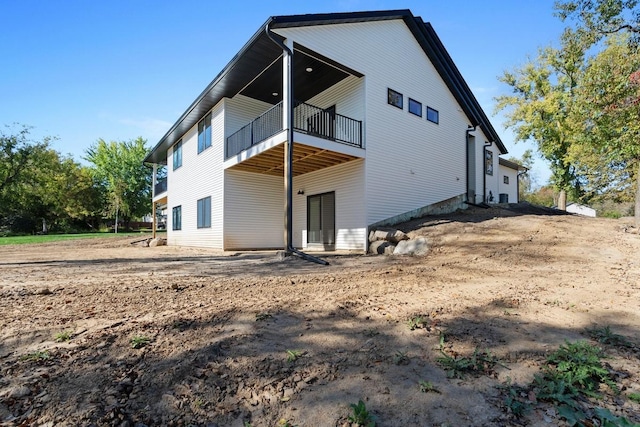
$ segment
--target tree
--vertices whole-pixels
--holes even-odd
[[[581,138],[574,148],[573,161],[588,171],[584,174],[591,179],[591,191],[598,192],[605,190],[617,194],[620,199],[635,198],[635,221],[640,225],[640,75],[640,51],[628,43],[628,37],[612,37],[607,40],[605,49],[591,59],[578,93],[580,109],[576,110],[577,120],[582,126]]]
[[[612,185],[619,190],[628,185],[628,189],[634,189],[636,226],[640,227],[640,143],[638,125],[640,93],[640,64],[637,59],[640,42],[640,11],[637,0],[572,0],[557,2],[555,6],[557,15],[563,20],[574,20],[575,32],[580,35],[584,50],[605,46],[591,59],[580,94],[582,120],[578,119],[584,131],[582,150],[576,149],[577,153],[584,153],[584,146],[594,151],[591,163],[585,162],[589,157],[573,156],[594,169],[594,164],[600,177],[605,177],[599,185],[604,187]],[[592,179],[592,183],[597,183],[598,179]]]
[[[575,134],[569,118],[575,102],[575,90],[583,72],[584,54],[580,39],[574,31],[566,30],[562,37],[562,46],[559,50],[549,47],[540,50],[538,56],[523,66],[512,71],[507,71],[498,79],[511,87],[513,94],[497,97],[496,111],[506,110],[506,127],[513,128],[517,140],[523,141],[530,140],[535,142],[541,155],[551,163],[552,182],[562,195],[568,191],[575,197],[581,193],[579,180],[574,167],[567,159],[569,149],[573,142]]]
[[[101,138],[87,150],[85,159],[93,164],[92,173],[96,183],[103,188],[106,196],[106,214],[115,216],[115,231],[117,232],[119,218],[122,216],[127,220],[133,217],[139,217],[151,212],[151,171],[142,163],[148,152],[145,140],[140,137],[134,140],[121,142],[112,141],[107,143]]]
[[[556,1],[554,7],[557,15],[562,21],[573,20],[577,21],[578,31],[588,45],[592,45],[611,35],[623,32],[631,33],[630,42],[637,44],[640,36],[640,10],[637,10],[638,0],[569,0],[567,1]]]
[[[512,156],[507,159],[508,160],[526,167],[526,170],[518,173],[518,181],[519,179],[518,188],[519,192],[518,197],[519,200],[527,200],[529,195],[533,192],[533,187],[535,183],[531,170],[534,162],[533,153],[532,149],[526,149],[521,158],[519,158]]]

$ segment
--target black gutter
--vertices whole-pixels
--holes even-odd
[[[469,163],[469,139],[470,133],[475,131],[477,126],[472,126],[470,124],[466,130],[466,139],[465,137],[466,145],[466,187],[467,201],[469,201],[470,190],[469,188],[470,182]],[[473,201],[475,203],[475,196]]]
[[[272,36],[270,29],[271,19],[265,26],[266,35],[276,44],[281,47],[288,57],[287,65],[288,83],[287,98],[288,112],[287,146],[285,150],[285,163],[284,167],[285,171],[284,175],[286,196],[285,209],[285,252],[288,254],[295,254],[306,260],[318,263],[324,265],[328,265],[328,262],[319,258],[307,254],[294,248],[292,240],[293,233],[292,220],[293,214],[292,210],[293,194],[293,184],[292,186],[293,175],[294,115],[293,72],[293,53],[289,47],[281,41]]]

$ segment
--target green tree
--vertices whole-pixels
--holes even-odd
[[[0,227],[12,230],[32,231],[35,219],[27,216],[24,211],[25,198],[22,189],[26,187],[31,187],[37,184],[36,172],[41,170],[46,162],[46,154],[49,149],[51,138],[45,138],[41,141],[35,141],[30,138],[30,127],[17,125],[21,128],[17,130],[13,127],[6,126],[10,131],[6,133],[0,130]]]
[[[580,108],[576,110],[576,121],[582,125],[581,138],[573,149],[573,162],[586,170],[585,174],[590,180],[591,191],[595,193],[609,192],[614,194],[621,200],[635,199],[635,221],[640,225],[640,74],[640,51],[628,42],[628,37],[611,37],[606,42],[606,47],[591,59],[578,93]]]
[[[134,140],[118,142],[114,141],[108,142],[100,139],[87,150],[85,159],[92,164],[92,172],[96,183],[103,188],[106,196],[106,207],[105,212],[109,215],[115,217],[115,229],[117,233],[118,223],[121,217],[128,221],[131,217],[139,217],[151,212],[151,170],[142,164],[147,154],[146,140],[139,137]]]
[[[533,151],[530,149],[526,149],[521,158],[519,158],[512,156],[506,159],[523,166],[527,169],[526,170],[518,173],[518,178],[519,182],[518,187],[519,192],[518,199],[524,201],[528,201],[528,196],[532,193],[535,182],[531,171],[534,162]]]
[[[556,15],[573,25],[575,33],[580,36],[585,51],[590,49],[596,51],[591,59],[581,88],[577,122],[584,135],[581,146],[575,149],[574,157],[583,168],[591,171],[590,182],[595,192],[602,194],[613,191],[624,197],[625,192],[632,192],[635,203],[635,223],[640,228],[640,143],[638,131],[638,105],[640,98],[640,65],[638,61],[638,51],[640,43],[640,11],[637,0],[570,0],[555,2]],[[592,149],[591,154],[585,152]]]
[[[561,194],[561,200],[565,200],[567,190],[574,197],[580,194],[580,181],[574,166],[568,160],[568,152],[575,138],[574,128],[569,120],[575,101],[575,92],[583,71],[584,55],[580,39],[574,31],[566,30],[562,37],[560,49],[549,47],[540,50],[538,56],[523,66],[512,71],[507,71],[498,79],[511,87],[511,94],[497,97],[496,111],[506,110],[506,126],[513,129],[517,140],[523,141],[530,140],[536,143],[539,152],[550,163],[552,175],[551,181]]]

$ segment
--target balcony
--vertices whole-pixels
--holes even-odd
[[[312,105],[296,101],[294,111],[294,130],[298,132],[321,138],[354,147],[362,148],[362,122],[336,113],[332,110],[325,110]],[[225,146],[225,160],[238,154],[284,130],[282,124],[282,101],[227,138]]]
[[[157,181],[157,182],[154,187],[154,196],[157,196],[167,191],[167,178],[163,178],[163,179]]]

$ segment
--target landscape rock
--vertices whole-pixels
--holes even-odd
[[[396,246],[387,241],[382,240],[378,240],[371,243],[369,247],[369,253],[376,254],[393,254],[394,250]]]
[[[381,228],[381,229],[372,230],[369,234],[369,242],[381,241],[387,241],[395,244],[401,241],[408,240],[409,236],[405,233],[399,230],[393,229],[385,229]]]
[[[428,245],[426,237],[417,237],[419,238],[399,242],[395,248],[393,254],[396,255],[401,255],[422,256],[428,254]]]
[[[149,247],[164,246],[167,244],[167,243],[166,239],[160,237],[156,237],[158,238],[152,239],[149,243]]]

